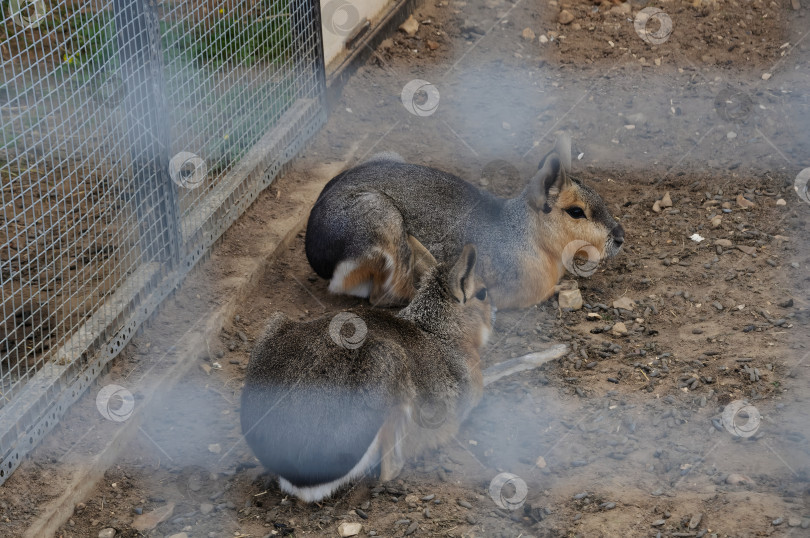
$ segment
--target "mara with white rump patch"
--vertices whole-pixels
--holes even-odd
[[[278,476],[281,489],[309,503],[329,497],[335,490],[380,466],[380,479],[384,481],[397,477],[407,458],[448,441],[482,395],[483,382],[479,352],[485,344],[492,326],[492,311],[486,288],[476,274],[476,248],[467,244],[454,265],[427,268],[410,305],[398,312],[368,308],[307,322],[295,322],[282,313],[275,313],[250,357],[241,404],[241,426],[247,442],[268,471]]]
[[[435,259],[444,262],[455,259],[464,244],[475,243],[479,254],[478,270],[490,292],[494,305],[499,308],[531,306],[548,298],[565,270],[566,247],[577,241],[602,259],[617,254],[624,240],[624,229],[613,218],[602,199],[595,191],[571,177],[571,148],[568,136],[561,136],[520,195],[512,199],[499,198],[451,174],[433,168],[405,163],[397,154],[385,153],[338,175],[325,186],[310,214],[305,243],[308,261],[318,275],[330,280],[329,291],[369,298],[374,305],[392,305],[406,303],[414,296],[420,277]]]

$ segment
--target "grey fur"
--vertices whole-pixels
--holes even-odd
[[[445,410],[447,420],[434,429],[419,427],[410,415],[404,424],[402,449],[406,457],[426,446],[435,446],[444,436],[453,435],[470,410],[477,404],[482,389],[478,348],[484,344],[478,340],[482,328],[490,328],[490,302],[475,296],[483,287],[474,274],[475,248],[467,247],[453,267],[435,266],[427,272],[411,304],[398,313],[370,308],[354,311],[364,322],[366,335],[358,349],[348,349],[336,342],[330,331],[331,317],[298,323],[277,312],[271,317],[264,335],[256,344],[248,365],[241,406],[241,425],[248,443],[267,469],[298,488],[316,488],[344,477],[363,457],[384,424],[398,407],[407,406],[416,414],[426,406]],[[318,500],[322,493],[304,500]]]
[[[514,289],[526,276],[520,274],[520,256],[535,256],[537,236],[545,233],[540,213],[555,201],[554,183],[567,176],[571,165],[570,138],[561,135],[556,148],[540,162],[540,169],[520,195],[512,199],[501,199],[453,175],[436,169],[389,159],[374,159],[339,174],[326,185],[310,214],[306,237],[306,254],[313,269],[323,278],[331,278],[340,261],[359,258],[373,246],[381,243],[385,237],[394,237],[400,251],[410,252],[403,239],[412,234],[440,262],[454,259],[464,244],[475,243],[479,253],[479,272],[483,275],[495,275],[496,282],[484,277],[488,286]],[[590,206],[594,223],[605,228],[605,233],[619,238],[606,249],[612,256],[625,235],[597,193],[576,181]],[[536,207],[537,199],[545,199],[546,206]],[[400,263],[405,264],[408,256],[399,256]]]

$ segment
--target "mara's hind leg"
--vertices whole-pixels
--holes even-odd
[[[415,238],[407,233],[401,214],[388,197],[378,193],[365,193],[356,197],[353,208],[363,208],[362,215],[356,214],[348,228],[353,230],[351,235],[343,238],[348,241],[341,259],[334,269],[329,288],[334,293],[343,293],[368,298],[374,306],[401,306],[408,303],[413,298],[420,278],[436,262],[428,250]]]
[[[334,293],[344,293],[360,297],[368,298],[373,306],[400,306],[407,303],[413,296],[415,289],[412,283],[408,286],[408,279],[413,280],[409,270],[403,271],[402,266],[405,262],[392,249],[375,246],[360,256],[340,263],[333,276],[328,289]]]
[[[430,267],[436,266],[436,261],[429,251],[414,237],[409,235],[405,238],[403,233],[403,240],[399,243],[397,253],[386,260],[392,261],[386,267],[385,274],[379,279],[374,281],[369,299],[373,305],[381,306],[406,305],[414,296],[420,280]]]
[[[405,439],[408,423],[408,411],[401,405],[393,410],[379,431],[380,449],[380,482],[386,482],[392,480],[398,476],[404,467],[406,460],[404,437]]]
[[[412,235],[408,235],[407,241],[411,251],[411,266],[412,280],[414,287],[418,287],[419,283],[421,279],[429,269],[435,266],[437,262],[433,256],[421,242]]]

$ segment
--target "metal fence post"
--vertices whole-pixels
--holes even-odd
[[[179,261],[181,250],[178,195],[177,187],[170,178],[168,170],[170,143],[170,130],[161,53],[160,19],[156,0],[113,0],[121,74],[126,92],[125,105],[131,156],[135,182],[134,195],[140,228],[141,253],[147,260],[159,260],[173,265]]]

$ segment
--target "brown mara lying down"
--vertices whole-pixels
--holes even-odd
[[[241,404],[241,425],[248,444],[267,470],[278,476],[281,489],[308,502],[317,502],[379,465],[382,482],[397,477],[406,459],[449,440],[481,397],[483,385],[479,351],[485,344],[492,326],[492,311],[486,288],[476,273],[476,248],[467,244],[454,264],[428,268],[409,305],[399,312],[368,308],[307,322],[295,322],[282,313],[272,315],[266,330],[251,354]],[[340,323],[353,323],[355,334],[346,340],[340,330]]]
[[[435,259],[444,263],[454,261],[464,245],[473,242],[478,250],[477,270],[488,289],[495,307],[502,309],[527,307],[546,300],[564,272],[564,262],[571,246],[577,251],[586,244],[589,257],[603,259],[618,253],[625,239],[624,228],[614,220],[601,197],[592,189],[571,177],[571,142],[564,134],[558,140],[555,148],[541,161],[538,171],[519,195],[511,199],[499,198],[453,175],[434,168],[405,163],[396,153],[383,153],[338,175],[325,186],[310,214],[305,241],[307,259],[317,274],[330,281],[329,291],[369,298],[373,305],[406,304],[414,295],[420,275]]]

